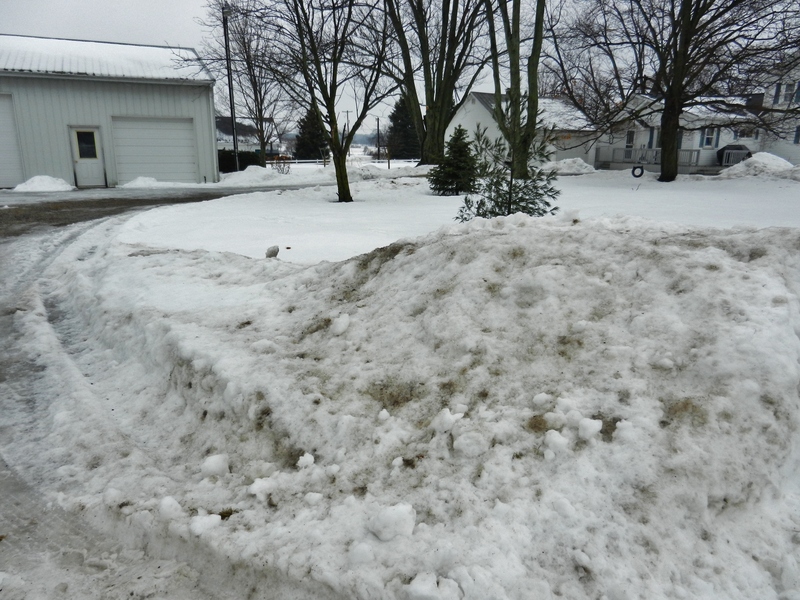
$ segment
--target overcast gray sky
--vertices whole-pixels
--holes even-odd
[[[205,0],[0,0],[0,33],[144,44],[199,47],[204,34],[203,28],[195,22],[197,18],[206,18]]]

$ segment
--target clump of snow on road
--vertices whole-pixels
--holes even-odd
[[[734,178],[754,176],[779,176],[793,169],[793,164],[782,158],[772,154],[764,152],[758,152],[751,157],[722,171],[718,176],[722,178]]]
[[[532,219],[521,215],[446,227],[344,260],[303,265],[199,247],[170,248],[167,229],[154,244],[154,223],[178,207],[131,219],[123,230],[109,223],[81,236],[55,260],[17,315],[31,356],[45,365],[58,333],[70,357],[42,372],[59,393],[38,434],[14,440],[15,459],[62,465],[39,475],[65,506],[103,522],[123,522],[134,538],[158,545],[174,538],[217,553],[233,563],[316,584],[345,598],[429,599],[606,598],[790,598],[800,593],[800,572],[796,559],[800,522],[797,429],[800,424],[800,232],[792,228],[719,230],[666,224],[630,217]],[[422,185],[377,181],[360,188],[361,197],[389,189],[399,198],[429,198]],[[336,207],[348,221],[380,223],[367,201]],[[279,195],[255,194],[247,202],[277,202]]]
[[[14,187],[12,191],[19,192],[57,192],[70,191],[76,189],[72,185],[62,179],[44,175],[39,175],[33,177],[22,183]]]

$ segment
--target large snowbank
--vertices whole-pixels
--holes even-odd
[[[735,178],[751,176],[785,176],[789,174],[793,168],[792,164],[784,159],[769,153],[763,152],[758,152],[751,157],[737,164],[727,168],[718,175],[723,178]]]
[[[161,548],[171,539],[216,553],[226,561],[316,583],[344,598],[473,599],[498,598],[793,598],[800,595],[797,425],[800,352],[800,234],[797,229],[721,230],[674,225],[627,217],[582,220],[568,211],[556,220],[518,217],[454,225],[346,260],[307,266],[204,249],[170,247],[167,225],[156,245],[150,226],[179,207],[133,218],[122,231],[114,223],[95,228],[67,246],[16,313],[31,356],[46,367],[41,385],[55,395],[51,411],[34,430],[16,438],[8,451],[71,509],[83,512],[99,524],[124,523],[130,537]],[[369,203],[334,207],[355,221]],[[394,191],[398,198],[414,197],[414,185]],[[62,342],[69,352],[52,358]]]

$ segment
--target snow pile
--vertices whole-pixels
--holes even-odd
[[[41,431],[14,439],[14,459],[62,465],[57,473],[41,473],[67,506],[103,521],[123,522],[144,542],[176,538],[209,549],[232,562],[327,586],[342,598],[457,599],[793,598],[800,594],[800,572],[796,559],[800,518],[797,438],[800,374],[800,231],[784,229],[722,231],[662,225],[630,218],[587,220],[513,217],[446,227],[424,238],[402,241],[345,261],[307,267],[225,253],[161,248],[123,242],[110,224],[79,237],[51,266],[18,315],[32,357],[46,365],[53,340],[48,314],[69,346],[69,364],[51,364],[42,374],[58,392],[49,417],[37,421]]]
[[[545,170],[554,170],[560,175],[578,175],[596,172],[594,168],[580,158],[573,158],[544,163],[541,168]]]
[[[179,182],[164,182],[151,177],[141,176],[117,187],[128,189],[140,189],[163,188],[181,188],[201,185],[199,184],[190,184]]]
[[[758,152],[750,158],[745,160],[722,171],[718,176],[724,178],[735,178],[751,176],[779,176],[793,168],[792,164],[784,159],[769,153],[763,152]]]
[[[70,191],[76,189],[72,185],[62,179],[44,175],[35,176],[13,188],[14,192],[59,192]]]

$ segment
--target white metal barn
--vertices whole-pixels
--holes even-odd
[[[184,182],[218,182],[213,93],[213,78],[192,49],[42,38],[0,34],[0,188],[14,186],[36,175],[47,175],[63,179],[79,187],[103,187],[124,184],[138,177],[151,177],[161,181]]]

